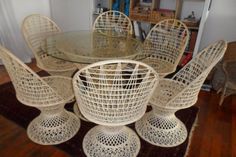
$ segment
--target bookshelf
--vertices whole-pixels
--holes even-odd
[[[129,16],[131,20],[135,21],[146,22],[150,23],[155,24],[160,21],[169,18],[178,18],[180,14],[180,12],[182,0],[176,0],[176,5],[175,10],[168,9],[164,9],[160,7],[160,3],[164,0],[130,0],[130,14]]]

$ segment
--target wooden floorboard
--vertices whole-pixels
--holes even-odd
[[[236,117],[236,97],[232,96],[226,99],[222,107],[220,109],[218,105],[219,97],[215,92],[210,93],[206,92],[200,92],[199,97],[197,104],[200,108],[200,111],[198,117],[198,121],[197,126],[194,131],[193,136],[191,140],[191,143],[189,152],[188,157],[236,157],[235,151],[236,149],[235,141],[236,139],[235,132],[236,134]]]

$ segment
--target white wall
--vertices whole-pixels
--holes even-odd
[[[195,16],[198,20],[199,19],[201,18],[204,6],[204,0],[184,0],[183,2],[181,14],[181,19],[184,19],[185,18],[192,13],[193,10],[195,14]]]
[[[224,39],[228,41],[235,41],[236,39],[236,0],[212,0],[212,4],[210,12],[204,28],[201,40],[200,49],[202,49],[211,43],[218,40],[223,39]]]
[[[35,14],[36,13],[45,15],[50,17],[50,11],[49,0],[10,0],[12,1],[13,9],[14,9],[16,18],[20,26],[23,21],[23,19],[27,16],[31,14]]]
[[[34,13],[41,14],[51,17],[50,16],[50,11],[49,0],[11,0],[13,9],[15,14],[15,17],[17,21],[18,25],[18,34],[22,35],[20,36],[22,37],[18,39],[23,41],[20,42],[23,44],[24,44],[25,50],[26,52],[23,53],[28,53],[28,56],[29,54],[31,58],[34,57],[32,52],[31,51],[28,47],[25,41],[24,41],[22,33],[20,31],[22,23],[25,17],[31,14],[36,14]],[[29,61],[24,61],[27,62]]]
[[[93,9],[94,3],[93,5],[93,0],[50,0],[51,10],[52,19],[56,22],[63,31],[83,30],[87,30],[91,29],[92,25],[92,19]]]

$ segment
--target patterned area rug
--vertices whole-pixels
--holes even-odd
[[[35,108],[29,107],[22,104],[17,100],[15,94],[15,90],[10,82],[0,86],[0,114],[9,119],[13,121],[24,128],[27,128],[29,122],[37,116],[40,112]],[[189,137],[184,143],[176,147],[170,148],[163,148],[152,145],[146,142],[141,139],[141,149],[138,156],[141,157],[184,157],[186,151],[188,146]],[[77,156],[81,157],[85,156],[82,149],[82,142],[83,138],[89,129],[96,125],[88,122],[81,121],[81,127],[78,133],[73,138],[66,142],[62,144],[56,145],[56,147],[66,152],[72,156]],[[189,134],[196,119],[198,111],[197,107],[194,106],[187,109],[181,110],[176,113],[177,117],[185,124]],[[73,103],[65,105],[67,110],[72,111]],[[128,126],[134,129],[134,123]]]

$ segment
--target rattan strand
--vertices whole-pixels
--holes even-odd
[[[29,138],[36,143],[44,145],[49,145],[58,144],[67,141],[75,135],[79,129],[80,125],[80,121],[72,112],[67,112],[64,108],[65,103],[71,100],[74,96],[72,88],[72,79],[67,77],[59,76],[53,76],[45,77],[41,78],[34,72],[17,58],[4,48],[0,46],[0,57],[8,72],[15,89],[17,99],[24,104],[30,106],[35,107],[41,111],[40,115],[31,121],[27,129],[27,133]]]
[[[33,14],[28,16],[24,19],[22,26],[22,32],[25,39],[29,47],[32,51],[36,59],[38,67],[46,71],[50,74],[53,75],[72,76],[72,75],[77,68],[74,64],[61,60],[49,56],[46,51],[43,51],[46,49],[41,47],[45,46],[46,38],[50,36],[61,32],[61,29],[52,20],[45,16],[37,14]],[[55,47],[53,43],[49,46],[51,46],[51,50],[55,52],[53,53],[59,53]]]
[[[144,45],[144,53],[139,57],[146,58],[142,61],[155,69],[158,73],[161,78],[175,71],[178,64],[182,56],[188,42],[189,38],[189,33],[188,29],[186,25],[180,21],[176,19],[167,19],[161,21],[154,26],[150,31],[145,40]]]
[[[129,18],[124,14],[122,12],[116,11],[110,10],[112,11],[108,11],[101,14],[97,17],[93,25],[93,30],[111,36],[127,36],[132,35],[133,31],[132,28],[132,24]]]
[[[87,156],[135,156],[138,154],[140,147],[140,142],[138,136],[130,129],[124,125],[131,123],[142,117],[146,110],[146,106],[153,91],[156,87],[159,78],[154,69],[143,63],[130,60],[109,60],[92,64],[82,69],[76,73],[73,79],[73,85],[76,98],[78,104],[81,112],[89,121],[99,124],[99,125],[91,129],[84,138],[83,143],[83,147],[84,151]]]
[[[219,41],[211,45],[206,48],[196,56],[186,65],[177,73],[170,79],[165,79],[161,80],[152,97],[150,102],[154,110],[144,115],[142,119],[136,122],[135,126],[138,133],[144,140],[154,145],[165,147],[171,147],[176,146],[184,142],[187,137],[187,132],[186,128],[182,122],[175,116],[175,112],[181,109],[187,108],[195,104],[197,100],[200,89],[202,85],[208,74],[211,70],[223,56],[225,52],[227,45],[226,41]]]

